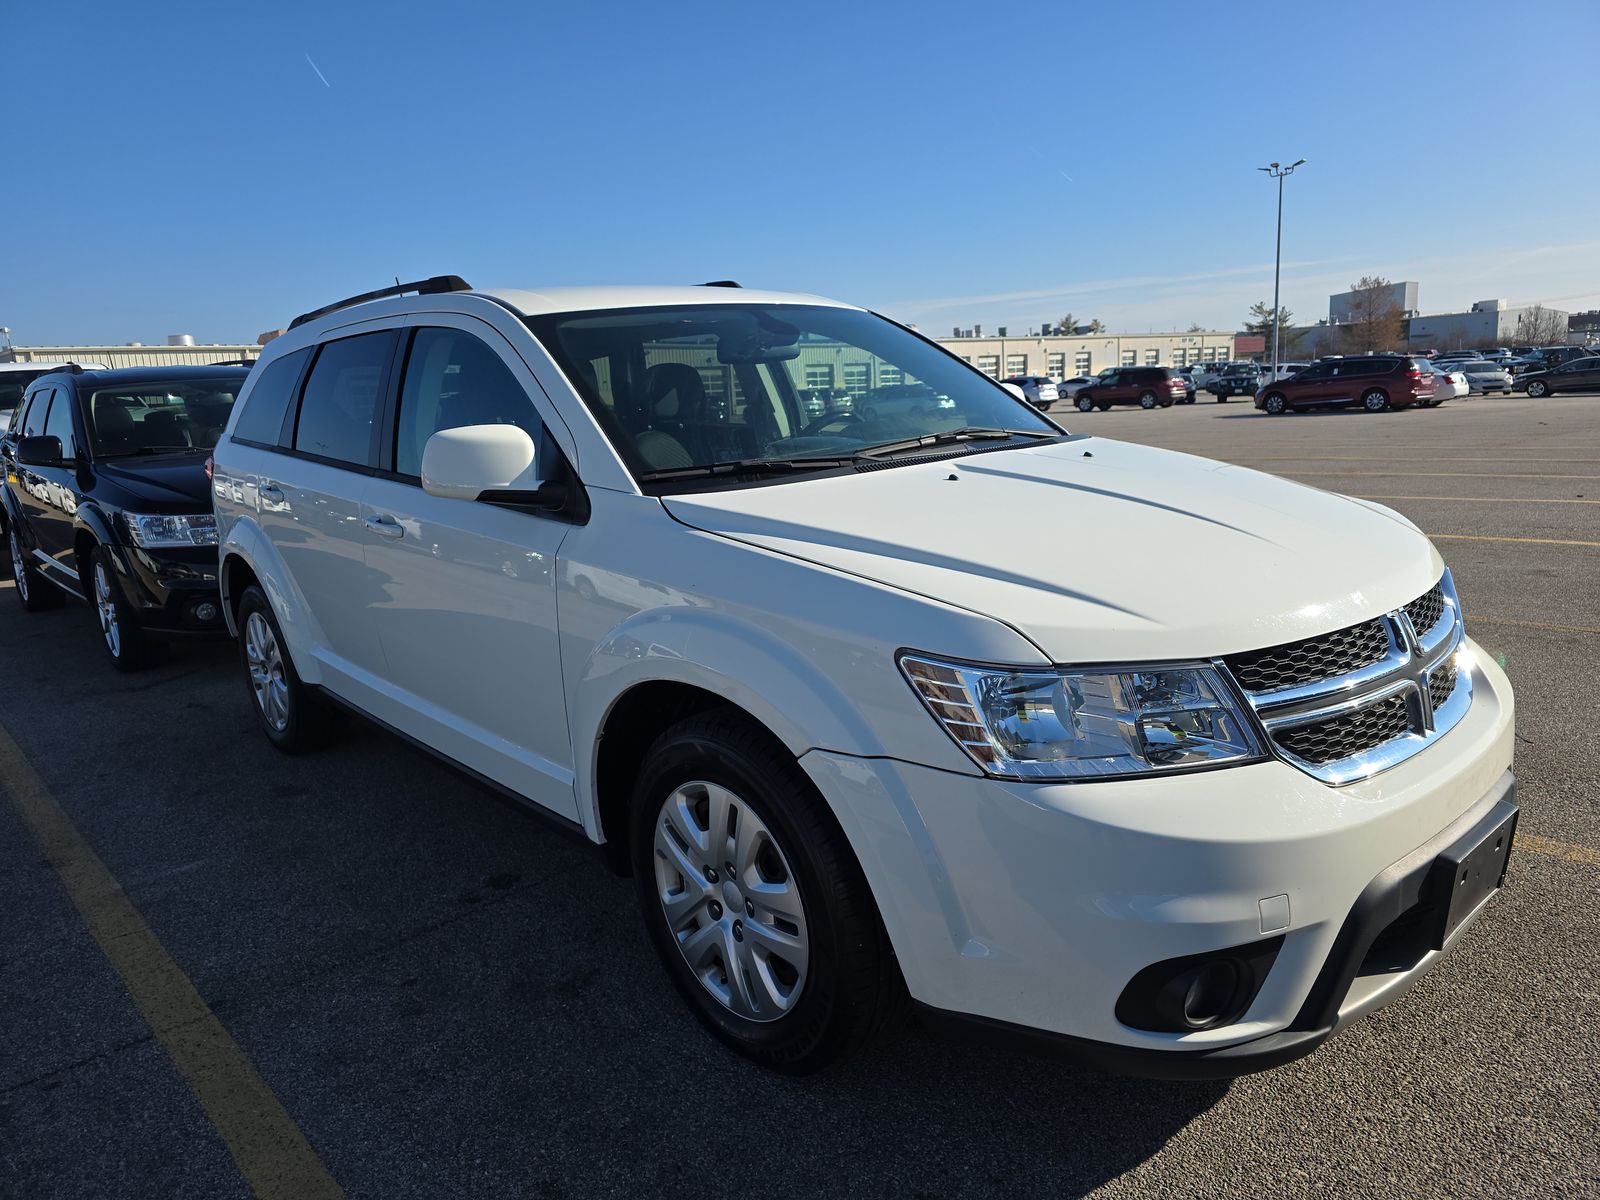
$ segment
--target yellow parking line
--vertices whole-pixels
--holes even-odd
[[[1468,623],[1474,625],[1480,623],[1496,624],[1558,632],[1589,634],[1600,634],[1600,627],[1583,627],[1562,625],[1508,618],[1482,616],[1474,614],[1468,617]]]
[[[1600,541],[1590,541],[1494,535],[1471,535],[1428,533],[1429,538],[1437,540],[1465,540],[1522,543],[1600,548]]]
[[[105,956],[121,978],[148,1027],[167,1052],[259,1200],[335,1200],[344,1194],[262,1077],[161,944],[114,877],[73,824],[9,734],[0,727],[0,791],[18,813]]]
[[[1600,505],[1600,499],[1554,499],[1532,498],[1479,497],[1400,495],[1366,494],[1353,494],[1363,498],[1386,500],[1462,502],[1471,503],[1523,503]]]
[[[1600,851],[1593,848],[1529,834],[1518,832],[1514,844],[1516,849],[1527,850],[1569,861],[1593,865],[1600,865]]]

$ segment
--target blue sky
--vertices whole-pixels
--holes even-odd
[[[0,318],[18,344],[154,341],[179,330],[205,341],[249,340],[307,308],[400,278],[455,271],[481,287],[736,278],[750,285],[819,292],[870,305],[941,336],[956,324],[1029,326],[1070,312],[1123,329],[1237,327],[1251,301],[1270,297],[1275,188],[1255,166],[1307,158],[1287,186],[1284,303],[1302,317],[1325,315],[1327,295],[1365,273],[1420,280],[1422,308],[1439,312],[1491,297],[1600,308],[1600,158],[1593,154],[1598,6],[1592,0],[1428,3],[812,4],[209,3],[6,0],[0,11],[8,68],[0,85],[8,175],[1,205]]]

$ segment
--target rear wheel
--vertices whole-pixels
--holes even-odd
[[[1156,408],[1157,400],[1156,394],[1152,391],[1146,391],[1139,396],[1139,403],[1142,408],[1149,410]]]
[[[1375,413],[1383,411],[1389,407],[1389,399],[1386,393],[1380,389],[1375,388],[1366,392],[1362,397],[1361,403],[1366,411]]]
[[[90,571],[90,598],[103,644],[114,667],[119,671],[134,672],[151,665],[156,656],[157,646],[138,621],[136,613],[123,596],[114,563],[108,550],[102,546],[96,546],[87,561]]]
[[[669,729],[654,743],[640,769],[634,791],[631,857],[645,922],[663,965],[694,1014],[724,1043],[770,1068],[796,1074],[814,1071],[860,1047],[903,1011],[906,993],[865,878],[833,816],[787,751],[741,715],[725,711],[697,715]]]
[[[1280,393],[1275,392],[1266,396],[1263,402],[1263,408],[1270,415],[1280,415],[1287,411],[1287,405],[1286,398]]]
[[[287,753],[302,753],[319,748],[330,740],[337,717],[327,704],[301,681],[288,654],[280,629],[263,590],[254,583],[244,590],[238,609],[239,647],[247,685],[264,732],[275,747]]]
[[[18,600],[25,611],[36,612],[58,605],[61,598],[59,591],[32,565],[27,552],[21,542],[14,522],[9,526],[8,537],[11,566]]]

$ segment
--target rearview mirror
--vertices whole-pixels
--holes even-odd
[[[54,435],[35,435],[21,438],[17,444],[16,457],[19,465],[45,467],[62,465],[63,449],[60,438]]]
[[[536,448],[527,431],[513,425],[490,424],[459,427],[440,431],[430,436],[424,448],[421,465],[422,487],[428,494],[445,498],[477,500],[487,491],[537,491],[540,485],[536,469]]]

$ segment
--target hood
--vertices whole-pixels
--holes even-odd
[[[94,464],[95,475],[102,483],[115,486],[126,497],[120,503],[135,509],[139,503],[156,504],[163,511],[209,510],[211,505],[210,484],[204,472],[205,452],[192,454],[101,460]]]
[[[1389,509],[1219,462],[1097,437],[939,461],[723,492],[663,497],[670,515],[693,527],[881,582],[1002,620],[1030,639],[1054,662],[1094,662],[1206,657],[1272,645],[1340,628],[1402,605],[1429,590],[1443,571],[1441,559],[1417,528]]]

